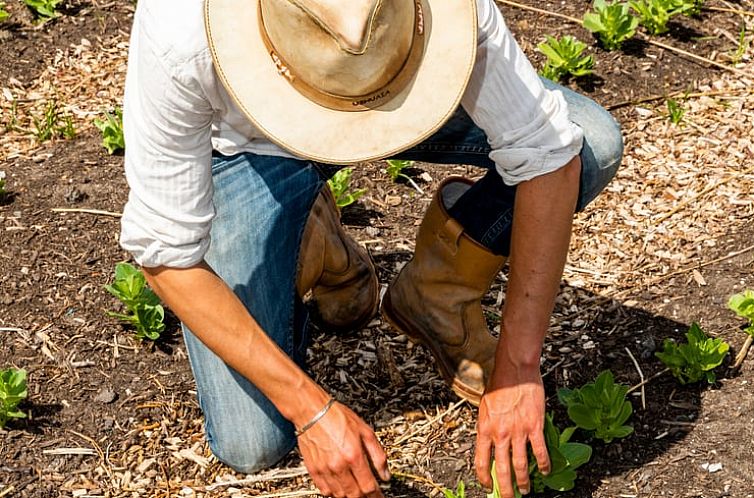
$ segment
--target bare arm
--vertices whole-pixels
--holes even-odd
[[[502,332],[496,355],[496,365],[480,407],[478,426],[476,465],[477,474],[482,484],[491,488],[492,482],[489,474],[491,449],[495,449],[496,469],[503,498],[512,497],[511,470],[513,466],[517,485],[522,492],[529,490],[526,444],[530,442],[541,471],[549,471],[549,461],[543,436],[545,402],[539,363],[543,342],[565,264],[578,192],[581,163],[577,155],[565,167],[518,185],[514,214],[510,277],[501,326]]]
[[[205,262],[194,267],[183,269],[164,268],[144,268],[145,275],[152,288],[201,341],[233,368],[249,380],[268,397],[281,413],[297,427],[302,427],[323,407],[329,398],[328,394],[299,368],[264,332],[232,291],[211,269]],[[336,403],[321,420],[299,438],[299,445],[310,473],[321,491],[328,495],[342,491],[352,496],[382,496],[370,469],[367,457],[383,478],[389,477],[385,455],[371,429],[349,409]]]

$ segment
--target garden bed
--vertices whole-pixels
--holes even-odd
[[[102,286],[111,281],[114,264],[129,257],[118,246],[119,214],[128,195],[121,156],[108,156],[91,121],[121,103],[131,3],[71,4],[62,17],[38,27],[20,2],[8,0],[11,19],[0,25],[0,170],[6,171],[8,195],[0,202],[0,367],[24,367],[29,373],[29,401],[21,407],[31,416],[0,431],[0,496],[212,496],[305,493],[313,488],[296,453],[254,483],[212,459],[203,437],[202,420],[178,323],[169,315],[166,337],[155,346],[134,340],[131,333],[105,314],[117,305]],[[621,52],[604,52],[584,29],[561,18],[506,4],[500,5],[512,30],[538,68],[544,60],[534,47],[548,34],[571,34],[588,43],[596,61],[595,76],[569,84],[612,110],[625,131],[625,164],[605,193],[577,221],[570,256],[543,357],[548,403],[561,427],[568,422],[555,397],[556,388],[581,386],[607,367],[626,385],[639,383],[639,372],[625,349],[630,350],[647,379],[664,368],[652,354],[666,337],[681,338],[693,320],[737,350],[744,341],[742,322],[725,307],[729,295],[754,286],[754,94],[754,79],[704,64],[643,40],[630,41]],[[751,354],[737,373],[723,365],[714,386],[680,386],[669,374],[656,377],[645,386],[646,407],[632,394],[634,435],[608,446],[596,442],[591,463],[580,471],[576,489],[559,497],[675,496],[680,497],[754,497],[754,418],[754,361]],[[344,337],[318,332],[310,354],[312,375],[377,429],[396,476],[385,490],[386,496],[434,496],[464,479],[472,497],[484,494],[472,484],[475,409],[461,402],[444,386],[426,349],[414,347],[377,317],[366,329]],[[435,188],[448,175],[480,176],[479,169],[417,164],[408,173],[427,194],[388,179],[382,161],[356,166],[352,183],[368,192],[342,214],[347,228],[374,255],[382,283],[388,283],[413,251],[416,228]],[[677,18],[669,33],[655,40],[728,66],[743,22],[752,30],[754,17],[718,10],[705,10],[700,18]],[[28,133],[53,98],[78,131],[75,138],[40,142]],[[528,6],[580,18],[590,2],[527,2]],[[504,271],[484,302],[492,326],[504,294]],[[673,95],[686,109],[682,125],[670,124],[664,102]],[[708,7],[751,12],[752,2],[731,3],[713,0]],[[750,48],[734,68],[754,75]]]

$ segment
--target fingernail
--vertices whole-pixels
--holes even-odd
[[[528,488],[519,489],[520,493],[523,495],[528,495],[530,491],[531,490],[527,487]]]

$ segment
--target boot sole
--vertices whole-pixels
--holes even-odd
[[[404,334],[415,344],[420,344],[429,348],[436,361],[439,371],[445,381],[458,396],[467,401],[474,406],[479,406],[481,399],[483,393],[471,388],[467,385],[459,381],[455,376],[453,371],[446,365],[445,356],[440,348],[435,341],[422,332],[415,330],[404,321],[396,311],[393,306],[390,298],[390,294],[388,291],[383,298],[381,313],[384,319],[395,329]]]

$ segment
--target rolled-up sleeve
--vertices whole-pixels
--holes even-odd
[[[125,169],[130,191],[121,222],[120,243],[141,266],[190,267],[201,261],[209,246],[209,231],[214,214],[211,169],[211,127],[213,111],[195,74],[202,71],[212,71],[211,58],[205,53],[196,54],[190,59],[167,65],[168,55],[151,43],[148,35],[140,24],[137,15],[132,32],[124,101]]]
[[[580,152],[583,140],[583,133],[579,126],[569,120],[567,104],[561,92],[546,90],[535,70],[513,37],[493,0],[477,0],[479,23],[478,51],[470,82],[462,100],[462,105],[475,123],[486,133],[491,149],[490,157],[495,163],[498,171],[507,185],[514,185],[558,169],[567,163]]]

